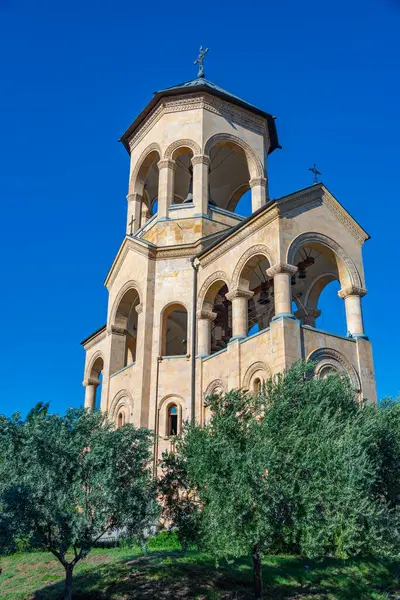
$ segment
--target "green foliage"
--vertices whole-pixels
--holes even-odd
[[[342,376],[333,375],[321,380],[311,377],[313,366],[299,362],[288,371],[268,381],[259,395],[250,395],[236,389],[223,396],[214,396],[209,399],[213,416],[208,426],[187,425],[178,443],[176,457],[164,457],[162,464],[166,483],[175,482],[166,504],[171,517],[180,530],[179,536],[193,541],[194,534],[202,546],[218,557],[253,555],[255,568],[259,561],[260,553],[289,552],[299,553],[312,557],[330,555],[343,558],[360,554],[400,554],[399,527],[400,405],[395,403],[382,409],[372,406],[362,406],[357,402],[349,381]]]
[[[155,487],[150,468],[152,436],[149,431],[128,425],[115,430],[101,412],[86,412],[82,410],[69,410],[64,417],[49,414],[46,406],[37,405],[23,422],[17,414],[10,418],[0,416],[0,534],[3,546],[10,547],[19,539],[29,538],[32,546],[47,549],[55,555],[67,570],[71,570],[79,560],[88,554],[96,540],[106,531],[125,528],[128,535],[141,537],[144,529],[157,520],[157,506],[155,500]],[[66,557],[69,547],[73,552],[72,561]]]

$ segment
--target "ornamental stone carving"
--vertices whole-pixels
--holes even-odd
[[[271,371],[269,367],[265,362],[261,361],[257,361],[251,365],[247,370],[243,378],[243,387],[246,391],[250,388],[250,384],[253,377],[257,372],[263,372],[266,379],[271,378]]]
[[[164,154],[164,159],[172,159],[173,155],[176,150],[182,147],[183,148],[187,147],[192,151],[194,155],[201,155],[201,148],[197,143],[192,140],[188,139],[181,139],[176,141],[169,145]]]
[[[210,137],[205,144],[204,154],[209,155],[212,147],[220,142],[229,142],[234,144],[241,148],[245,153],[248,163],[249,170],[251,178],[264,178],[264,168],[260,160],[251,147],[242,139],[231,134],[225,133],[219,133]]]
[[[137,193],[131,193],[127,195],[126,198],[128,202],[141,202],[143,198],[143,197],[141,194]]]
[[[249,183],[250,188],[252,188],[256,186],[260,186],[265,187],[267,186],[267,178],[263,177],[258,177],[250,180]]]
[[[366,295],[367,291],[365,288],[352,285],[338,291],[338,296],[343,299],[344,299],[350,296],[357,296],[361,298]]]
[[[168,168],[174,171],[176,170],[177,166],[176,162],[173,160],[167,159],[163,159],[165,160],[160,160],[157,164],[159,170],[163,169],[164,168]]]
[[[298,267],[294,265],[286,263],[279,262],[274,265],[268,269],[267,270],[267,274],[269,277],[273,277],[278,274],[284,273],[292,276],[296,274],[298,270]]]
[[[93,377],[89,377],[82,382],[82,385],[86,387],[89,386],[96,386],[100,385],[100,380],[97,378]]]
[[[225,385],[222,379],[215,379],[208,385],[204,393],[204,402],[203,400],[204,407],[208,407],[210,404],[209,397],[213,394],[224,394],[225,392]]]
[[[201,307],[204,302],[207,293],[212,284],[220,281],[227,285],[229,289],[227,274],[223,271],[217,271],[212,274],[206,279],[201,288],[198,295],[198,302]]]
[[[135,311],[136,311],[138,315],[142,313],[143,311],[143,304],[139,303],[139,304],[135,306]]]
[[[193,166],[195,166],[198,164],[203,164],[209,166],[211,162],[211,160],[209,156],[199,154],[201,155],[195,155],[191,160]]]
[[[338,370],[346,373],[349,377],[353,389],[359,392],[361,387],[358,375],[355,369],[347,359],[339,352],[331,348],[322,347],[312,352],[309,356],[307,360],[311,362],[315,362],[316,366],[315,370],[316,374],[328,365]]]
[[[131,176],[130,181],[130,185],[129,189],[133,194],[135,190],[135,186],[138,176],[139,172],[147,156],[153,152],[157,152],[159,160],[161,157],[161,150],[159,146],[155,141],[148,146],[146,148],[141,154],[136,163]]]
[[[251,258],[258,256],[264,256],[271,264],[271,257],[272,253],[270,249],[265,245],[261,244],[256,244],[258,245],[251,246],[242,256],[239,260],[234,270],[232,277],[232,286],[238,287],[239,283],[239,279],[241,275],[243,269]]]
[[[196,314],[198,319],[202,319],[206,320],[213,321],[217,318],[217,313],[213,312],[213,311],[206,308],[203,308],[198,310]]]
[[[236,298],[242,298],[249,299],[253,297],[254,296],[254,292],[249,290],[237,289],[235,289],[225,295],[226,299],[230,300],[231,301]]]

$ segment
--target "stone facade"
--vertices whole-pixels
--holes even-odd
[[[101,409],[108,412],[118,425],[127,422],[157,430],[156,456],[171,446],[183,420],[194,419],[203,424],[208,419],[206,396],[213,391],[240,387],[255,391],[262,380],[285,369],[300,358],[317,361],[316,375],[321,377],[333,370],[346,371],[360,399],[377,402],[371,346],[364,332],[361,299],[366,293],[361,248],[368,235],[321,183],[276,200],[268,199],[267,155],[278,146],[272,117],[204,81],[196,80],[185,86],[160,92],[121,138],[131,157],[126,235],[105,282],[109,295],[107,324],[83,342],[86,355],[84,379],[86,407],[93,409],[101,381]],[[337,279],[342,287],[339,294],[345,304],[348,334],[343,338],[318,329],[318,299],[326,285]],[[245,219],[234,213],[235,206],[245,192],[251,193],[252,215]]]

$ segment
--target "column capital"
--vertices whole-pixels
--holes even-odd
[[[231,301],[235,298],[244,298],[249,299],[253,297],[254,293],[253,291],[247,290],[236,289],[224,295],[229,301]]]
[[[203,309],[199,309],[197,312],[197,318],[212,321],[216,320],[217,314],[211,310],[204,308]]]
[[[135,306],[135,311],[138,313],[136,314],[141,314],[143,311],[143,304],[139,303],[139,304]]]
[[[126,196],[127,201],[129,202],[133,201],[140,202],[142,201],[142,195],[141,195],[138,193],[131,193]]]
[[[108,335],[113,334],[121,335],[125,335],[126,331],[125,328],[119,327],[115,325],[112,324],[107,326],[107,333]]]
[[[273,277],[278,274],[283,273],[287,274],[292,276],[296,274],[298,270],[298,266],[292,265],[285,263],[279,262],[269,268],[266,272],[269,277]]]
[[[365,288],[359,287],[352,285],[349,286],[338,291],[338,296],[343,299],[345,299],[350,296],[357,296],[361,298],[366,295],[367,291]]]
[[[249,183],[250,188],[252,188],[256,186],[260,186],[265,187],[267,186],[267,178],[265,177],[258,177],[250,180]]]
[[[176,170],[177,166],[176,162],[174,160],[168,159],[162,159],[164,160],[160,160],[157,164],[159,170],[163,169],[164,168],[168,168],[174,171]]]
[[[203,164],[208,166],[211,164],[211,160],[209,156],[207,155],[196,155],[192,157],[191,162],[193,166],[197,165],[198,164]]]
[[[89,377],[82,382],[82,385],[85,387],[92,386],[96,386],[100,385],[100,380],[97,378],[93,377]]]

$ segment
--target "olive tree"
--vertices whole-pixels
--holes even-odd
[[[136,428],[128,424],[116,430],[103,413],[69,409],[65,416],[49,414],[46,406],[38,405],[23,421],[18,414],[10,418],[0,417],[0,532],[4,543],[10,545],[18,535],[28,538],[32,546],[47,549],[59,560],[65,570],[65,600],[72,598],[72,576],[75,565],[86,556],[105,532],[124,528],[129,535],[141,536],[146,527],[153,524],[157,518],[154,481],[151,470],[152,435],[148,430]]]

